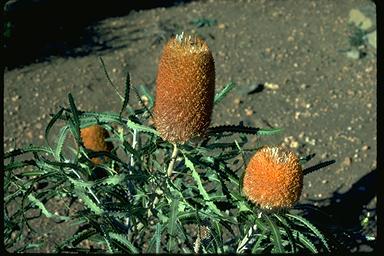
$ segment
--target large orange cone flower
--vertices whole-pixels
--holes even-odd
[[[167,42],[163,50],[158,69],[156,85],[156,93],[154,111],[154,123],[162,138],[167,141],[174,142],[183,143],[194,137],[204,134],[208,128],[211,120],[215,89],[215,73],[214,60],[212,54],[205,41],[197,37],[185,36],[182,34]]]
[[[302,191],[303,183],[303,175],[302,168],[296,155],[279,147],[263,147],[255,153],[255,154],[251,159],[245,171],[243,183],[243,191],[247,198],[264,209],[275,210],[273,209],[291,208],[299,199]]]
[[[102,127],[98,125],[93,125],[88,127],[80,129],[80,131],[82,140],[85,148],[97,152],[110,152],[113,148],[113,144],[110,142],[104,140],[109,137],[108,131]],[[95,164],[100,164],[104,163],[107,159],[108,158],[102,157],[94,157],[90,160]]]

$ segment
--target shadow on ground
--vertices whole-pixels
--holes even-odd
[[[364,176],[354,184],[351,189],[344,193],[334,192],[331,198],[320,200],[311,200],[311,201],[320,203],[325,206],[314,207],[312,204],[302,204],[297,206],[304,211],[304,217],[308,218],[324,232],[329,237],[334,237],[337,239],[329,242],[338,250],[348,252],[358,250],[362,247],[373,249],[375,248],[375,240],[368,239],[366,233],[376,229],[373,221],[364,222],[364,216],[368,215],[370,219],[376,218],[376,207],[373,209],[368,209],[367,205],[376,197],[377,189],[377,182],[378,176],[376,168]]]
[[[5,56],[4,64],[8,69],[12,69],[33,63],[47,60],[52,56],[70,57],[83,56],[96,52],[111,50],[112,47],[106,43],[98,40],[98,34],[91,25],[105,18],[127,15],[130,11],[160,7],[168,7],[188,2],[191,0],[165,0],[161,1],[145,0],[136,1],[118,0],[113,1],[69,0],[39,0],[35,1],[31,0],[11,0],[6,2],[3,8],[4,16],[4,30],[3,35],[4,41],[3,45]]]

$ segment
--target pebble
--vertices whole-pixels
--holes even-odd
[[[363,151],[366,151],[371,148],[367,145],[364,145],[362,148]]]
[[[248,108],[246,108],[245,111],[246,116],[252,116],[253,114],[253,110]]]
[[[35,126],[35,128],[40,129],[42,129],[43,125],[40,123],[36,123]]]
[[[32,131],[30,131],[26,133],[26,136],[30,139],[34,138],[33,137],[33,135]]]
[[[352,163],[352,158],[350,157],[345,157],[344,161],[341,163],[346,166],[350,166]]]
[[[268,83],[268,82],[264,84],[264,86],[266,89],[273,90],[277,90],[279,89],[279,85],[278,84],[270,83]]]
[[[233,102],[235,103],[233,104],[240,105],[240,103],[242,103],[241,99],[239,98],[235,98]]]
[[[22,97],[19,95],[15,95],[17,96],[14,96],[10,99],[14,102],[15,102]]]

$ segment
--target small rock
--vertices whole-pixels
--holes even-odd
[[[322,180],[322,184],[325,184],[329,182],[326,180]]]
[[[268,82],[264,84],[264,87],[270,90],[277,90],[279,89],[279,85],[278,84],[270,83],[269,84]]]
[[[377,39],[376,30],[370,33],[365,36],[369,44],[376,49],[377,45]]]
[[[218,28],[221,29],[225,29],[226,27],[226,25],[222,23],[220,23],[219,25],[218,23]]]
[[[15,95],[17,96],[14,96],[10,99],[14,102],[15,102],[22,97],[19,95]]]
[[[290,147],[293,148],[298,148],[299,144],[297,141],[293,141],[290,143]]]
[[[352,158],[350,157],[345,157],[344,161],[341,163],[346,166],[350,166],[352,162]]]
[[[235,98],[233,102],[235,103],[233,104],[240,105],[241,102],[243,102],[239,99],[241,98]]]
[[[33,137],[33,135],[32,131],[28,131],[26,134],[26,136],[30,139],[34,138]]]
[[[36,123],[35,126],[35,128],[40,129],[42,129],[43,125],[40,123]]]
[[[367,145],[364,145],[362,148],[363,151],[366,151],[371,148]]]
[[[357,49],[353,49],[349,51],[346,54],[347,57],[352,59],[356,60],[360,58],[360,51],[357,50]]]
[[[349,23],[353,23],[354,24],[358,27],[364,30],[366,30],[370,28],[373,24],[371,20],[364,15],[360,10],[356,9],[351,9],[349,15]]]
[[[248,108],[246,108],[245,111],[246,116],[252,116],[253,114],[253,110]]]

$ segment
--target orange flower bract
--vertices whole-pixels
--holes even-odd
[[[302,191],[303,183],[303,175],[302,168],[296,155],[279,147],[263,147],[255,153],[255,154],[251,159],[245,171],[243,183],[243,191],[247,198],[254,203],[260,206],[260,208],[272,210],[286,208],[291,208],[299,199]]]
[[[162,138],[167,141],[183,143],[194,137],[204,134],[208,128],[211,120],[215,89],[215,73],[214,60],[212,54],[205,41],[197,37],[193,38],[184,36],[182,34],[169,40],[163,50],[158,69],[156,84],[156,93],[154,111],[154,123]]]
[[[80,129],[80,134],[85,148],[97,152],[110,152],[113,148],[113,144],[110,142],[104,140],[109,137],[108,131],[102,127],[98,125],[93,125],[88,127]],[[106,158],[95,157],[90,160],[95,164],[99,164],[103,163],[108,159]]]

